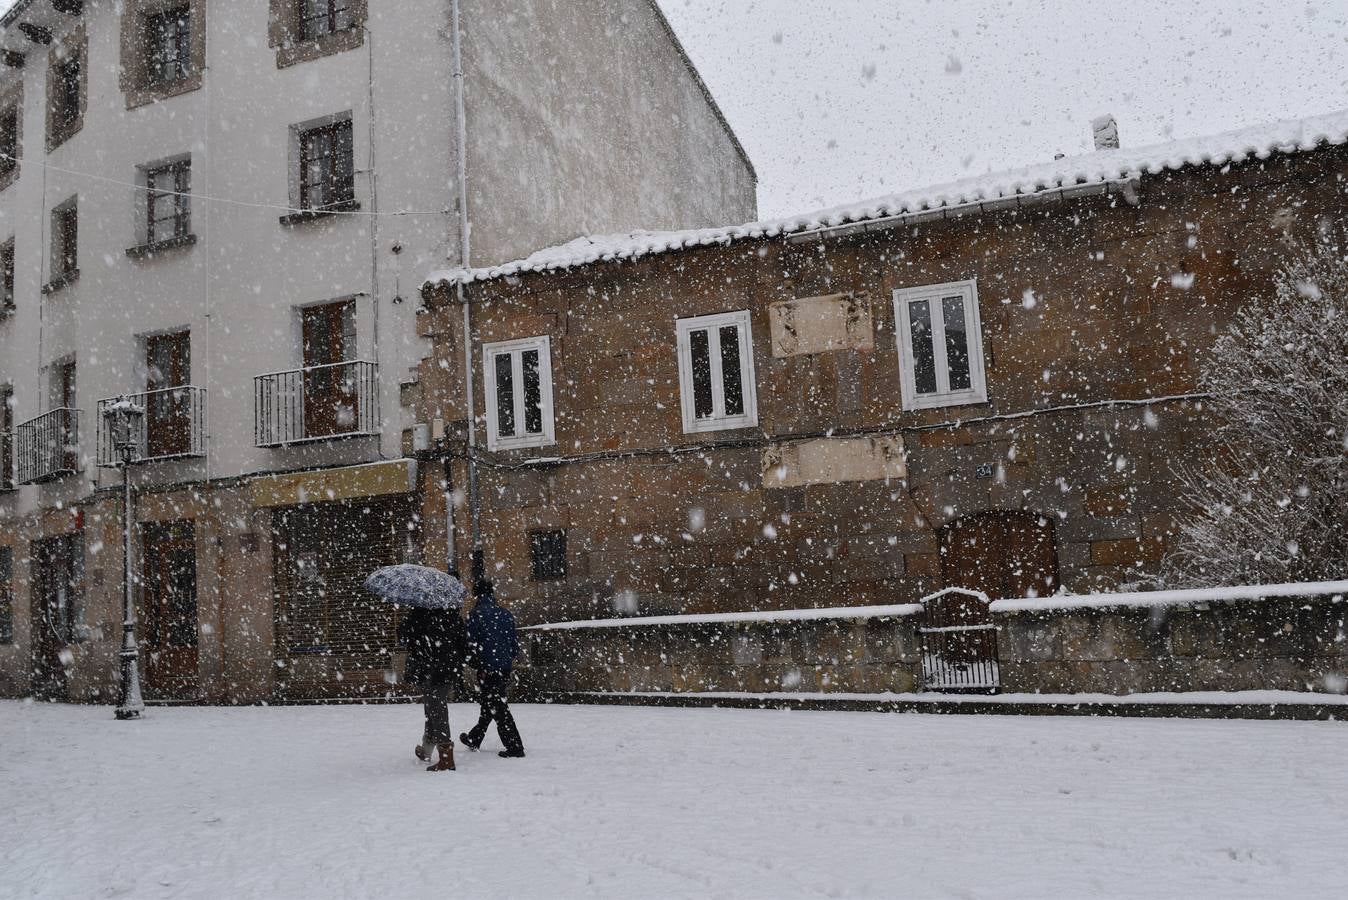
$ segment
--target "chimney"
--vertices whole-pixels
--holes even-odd
[[[1097,151],[1119,149],[1120,146],[1116,121],[1112,115],[1106,114],[1092,120],[1091,125],[1093,133],[1094,146]]]

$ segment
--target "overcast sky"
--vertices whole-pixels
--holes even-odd
[[[1116,116],[1125,147],[1348,108],[1348,0],[1114,0],[658,0],[745,146],[759,173],[760,216],[768,218],[1051,159],[1055,152],[1078,153],[1090,150],[1089,120],[1107,111]]]
[[[1208,2],[1117,2],[842,0],[658,0],[759,170],[759,214],[767,218],[1051,159],[1056,151],[1073,154],[1091,150],[1089,120],[1105,111],[1116,115],[1124,147],[1348,108],[1348,3],[1295,0]]]

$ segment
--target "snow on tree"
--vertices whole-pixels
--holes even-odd
[[[1177,542],[1163,564],[1162,581],[1173,586],[1274,583],[1348,578],[1348,243],[1342,233],[1324,233],[1311,246],[1299,245],[1276,277],[1272,291],[1245,304],[1215,344],[1199,375],[1202,389],[1213,396],[1204,406],[1214,424],[1212,456],[1180,472],[1189,513],[1179,524]]]

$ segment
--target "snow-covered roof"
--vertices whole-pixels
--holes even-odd
[[[1348,109],[1325,115],[1277,122],[1213,135],[1142,147],[1105,150],[895,194],[800,215],[733,226],[658,232],[645,231],[599,236],[582,236],[567,243],[542,249],[522,259],[490,267],[442,269],[429,274],[427,287],[489,280],[522,273],[556,271],[606,260],[632,259],[679,249],[812,231],[851,224],[1029,197],[1066,189],[1120,182],[1189,166],[1226,164],[1252,158],[1264,159],[1275,153],[1293,153],[1348,142]]]

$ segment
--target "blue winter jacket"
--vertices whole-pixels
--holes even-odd
[[[508,610],[496,604],[491,594],[479,595],[468,621],[470,644],[476,654],[478,669],[487,671],[510,673],[519,648],[514,617]]]

